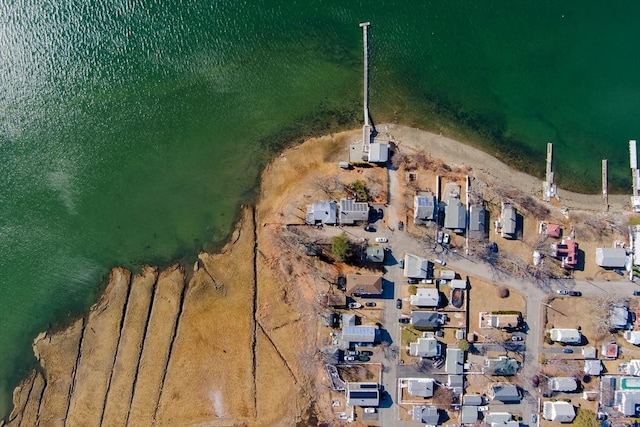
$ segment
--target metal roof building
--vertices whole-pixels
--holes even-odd
[[[416,291],[416,295],[410,295],[410,304],[415,306],[422,307],[437,307],[440,302],[440,295],[438,289],[430,288],[418,288]]]
[[[364,382],[360,383],[354,383],[348,382],[346,392],[347,402],[347,406],[375,407],[379,406],[379,389],[377,383],[368,383]]]
[[[501,234],[503,238],[512,239],[516,238],[517,218],[517,210],[511,203],[507,203],[503,202],[501,212]]]
[[[333,201],[321,201],[319,202],[315,202],[307,207],[306,219],[305,223],[312,225],[320,223],[331,225],[337,223],[337,204]]]
[[[469,211],[469,231],[478,234],[485,234],[488,229],[487,222],[487,213],[484,206],[478,205],[471,205]]]
[[[342,330],[342,340],[343,348],[348,348],[351,343],[371,343],[375,342],[376,336],[376,328],[372,326],[345,326]]]
[[[596,248],[596,264],[602,267],[607,268],[621,268],[625,267],[628,258],[625,248]]]
[[[459,198],[450,198],[445,208],[445,214],[444,227],[448,229],[452,230],[457,233],[462,233],[466,228],[466,208],[461,202]]]
[[[368,161],[374,163],[384,163],[388,161],[389,155],[389,145],[385,143],[374,143],[369,144]]]
[[[473,395],[465,394],[462,399],[463,405],[470,405],[479,406],[483,405],[484,401],[482,395]]]
[[[342,198],[339,202],[339,208],[338,215],[339,223],[345,225],[350,225],[359,222],[366,222],[369,217],[369,205],[365,202],[356,202],[354,199]]]

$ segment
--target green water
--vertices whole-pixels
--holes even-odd
[[[87,308],[96,297],[100,284],[112,265],[168,264],[174,260],[193,260],[198,250],[223,243],[236,217],[240,203],[252,200],[259,170],[272,153],[294,138],[360,125],[362,40],[359,21],[371,20],[371,112],[376,122],[393,120],[462,137],[528,171],[542,174],[546,141],[554,141],[557,178],[568,187],[597,190],[601,158],[609,158],[611,183],[619,189],[629,185],[627,140],[640,137],[640,57],[638,53],[640,1],[620,1],[605,5],[599,1],[536,2],[400,1],[393,2],[285,1],[108,0],[104,1],[0,0],[0,347],[0,415],[7,413],[11,390],[33,362],[30,344],[37,332]]]

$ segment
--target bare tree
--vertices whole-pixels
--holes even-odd
[[[453,402],[453,394],[451,390],[445,387],[440,386],[435,389],[432,400],[435,406],[442,408],[449,408]]]

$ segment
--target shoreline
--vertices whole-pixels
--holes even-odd
[[[152,299],[171,303],[161,309],[174,319],[173,326],[155,339],[155,349],[168,351],[164,368],[150,367],[145,369],[162,369],[173,392],[198,399],[198,389],[192,390],[181,376],[195,373],[191,367],[184,373],[184,363],[191,358],[203,359],[200,366],[204,369],[209,358],[204,349],[191,355],[190,350],[203,334],[212,334],[210,322],[219,317],[209,318],[212,303],[222,313],[229,309],[225,299],[233,297],[235,313],[244,317],[244,322],[258,324],[250,335],[234,324],[245,337],[243,342],[226,342],[225,346],[241,351],[245,342],[253,348],[253,362],[244,360],[245,375],[252,371],[253,385],[246,383],[253,391],[254,401],[242,399],[228,406],[257,407],[275,397],[266,395],[258,378],[269,378],[256,361],[256,353],[273,368],[295,379],[291,385],[283,379],[282,390],[309,390],[307,382],[301,381],[304,365],[276,346],[279,341],[290,353],[298,351],[299,342],[286,344],[287,337],[304,331],[299,306],[294,302],[309,299],[309,295],[295,295],[300,289],[285,287],[281,282],[277,249],[279,244],[272,233],[300,213],[291,205],[289,194],[314,176],[321,177],[324,169],[337,168],[336,159],[343,159],[350,143],[359,140],[362,130],[356,129],[311,139],[286,149],[267,164],[260,175],[259,194],[253,215],[242,209],[228,240],[218,252],[201,254],[192,274],[187,265],[170,267],[161,272],[146,267],[132,279],[125,270],[114,267],[111,278],[89,311],[69,320],[67,325],[35,336],[34,349],[40,347],[39,356],[47,353],[51,359],[39,358],[40,368],[20,384],[28,388],[43,375],[56,374],[62,383],[66,374],[49,366],[52,360],[65,365],[63,372],[75,375],[77,367],[70,366],[67,357],[71,357],[84,374],[92,370],[82,365],[82,353],[77,354],[83,341],[88,342],[82,330],[90,328],[89,322],[105,322],[110,324],[105,333],[111,338],[111,356],[115,361],[110,369],[116,369],[121,343],[108,333],[116,334],[127,319],[118,320],[130,306],[128,286],[133,289],[137,280],[147,288],[139,298],[141,308],[136,312],[146,328],[151,321]],[[482,174],[484,178],[506,181],[518,191],[537,197],[541,194],[542,184],[538,178],[516,170],[487,153],[463,143],[431,132],[396,124],[380,124],[378,128],[380,139],[388,139],[396,144],[399,153],[423,151],[449,165],[468,169],[469,175]],[[600,196],[574,193],[559,189],[560,206],[589,211],[604,211],[604,204]],[[216,415],[223,420],[260,425],[253,415],[243,415],[241,410],[216,408]],[[218,329],[205,343],[216,358],[238,364],[238,358],[218,353],[220,344],[216,340],[229,330]],[[156,400],[157,410],[163,419],[186,420],[188,414],[173,414],[170,403],[159,395]],[[232,392],[231,378],[209,369],[210,379],[217,378],[222,385],[217,392],[223,397]],[[610,196],[610,211],[625,211],[629,199],[625,195]],[[298,409],[276,410],[272,419],[297,417],[305,399],[300,397]],[[199,330],[185,329],[180,319],[184,313],[194,316],[192,324],[200,324]],[[61,352],[55,347],[55,342],[63,342],[67,353]],[[18,386],[14,392],[14,398],[26,398]],[[247,298],[253,299],[253,313],[248,313],[250,305],[244,305]],[[87,397],[94,388],[88,383],[83,386]],[[156,394],[156,385],[150,383],[145,389]],[[143,417],[145,409],[138,404],[137,416]],[[147,346],[147,340],[138,337],[139,346]],[[73,405],[77,417],[81,399]],[[157,296],[156,285],[166,294]],[[108,317],[99,318],[102,308]],[[302,270],[309,268],[305,264],[296,266]],[[252,289],[244,289],[248,283],[253,283]],[[103,341],[95,335],[93,343]],[[302,276],[296,276],[299,283],[304,282]],[[105,367],[110,360],[102,360]],[[47,376],[46,383],[54,383]],[[141,331],[134,325],[132,331]]]

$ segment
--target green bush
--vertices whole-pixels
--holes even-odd
[[[344,232],[337,236],[333,236],[331,243],[331,253],[339,260],[345,262],[351,255],[351,246],[347,236]]]

